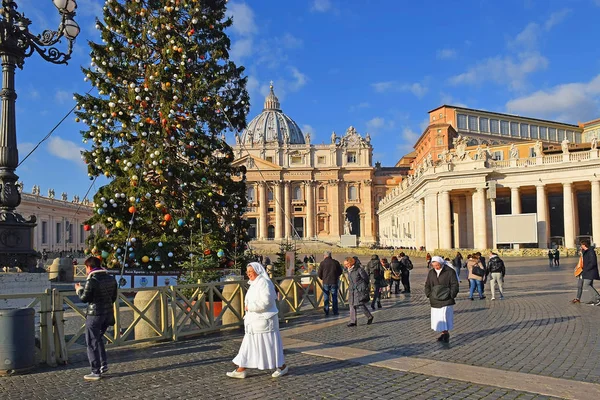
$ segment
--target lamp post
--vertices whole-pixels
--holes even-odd
[[[39,256],[33,248],[33,230],[36,225],[36,216],[32,216],[27,220],[15,211],[21,200],[20,189],[16,183],[18,178],[15,172],[18,162],[18,154],[16,138],[16,123],[15,106],[17,97],[14,87],[15,67],[23,68],[25,59],[37,52],[44,60],[57,64],[66,64],[70,58],[74,41],[80,30],[74,18],[77,5],[75,0],[52,0],[61,15],[61,22],[57,31],[45,30],[39,35],[32,34],[29,30],[30,20],[17,11],[17,4],[15,0],[2,0],[2,8],[0,12],[0,60],[2,67],[2,88],[0,92],[0,266],[17,266],[26,271],[34,267]],[[67,50],[63,53],[53,46],[61,41],[64,36],[67,40]]]

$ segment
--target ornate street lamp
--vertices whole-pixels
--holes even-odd
[[[16,67],[23,68],[25,59],[36,52],[47,61],[57,64],[66,64],[70,58],[74,41],[80,30],[74,18],[77,5],[75,0],[52,0],[61,15],[61,22],[57,31],[45,30],[41,35],[34,35],[29,30],[30,20],[17,11],[16,0],[2,0],[2,8],[0,12],[0,59],[2,66],[2,88],[0,92],[0,261],[0,267],[9,266],[17,266],[24,270],[30,270],[35,266],[38,255],[33,249],[33,230],[36,225],[36,219],[34,215],[27,220],[15,211],[21,200],[20,190],[16,184],[18,177],[14,172],[18,164],[18,154],[16,136],[16,124],[15,105],[17,96],[14,87],[14,76]],[[67,40],[67,51],[63,53],[54,47],[65,36]]]

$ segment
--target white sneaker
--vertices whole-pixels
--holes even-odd
[[[92,373],[89,374],[84,376],[85,381],[86,380],[93,381],[97,381],[101,379],[101,375],[92,372]]]
[[[226,374],[227,376],[233,378],[242,379],[246,378],[247,374],[245,370],[241,372],[238,372],[237,369],[229,373],[228,371]]]
[[[495,297],[492,297],[491,300],[495,300]]]
[[[288,366],[287,366],[282,370],[279,368],[277,368],[275,372],[272,375],[273,378],[277,378],[287,374],[289,370]]]

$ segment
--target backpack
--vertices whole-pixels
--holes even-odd
[[[373,273],[373,277],[376,279],[381,277],[382,273],[383,266],[382,265],[379,261],[376,265],[374,265],[372,269]]]
[[[405,258],[407,259],[404,261],[405,267],[406,265],[407,270],[410,270],[409,271],[413,269],[413,265],[411,260],[409,258]]]

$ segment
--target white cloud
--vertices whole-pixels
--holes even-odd
[[[311,10],[317,12],[321,12],[323,13],[328,11],[332,9],[333,6],[330,0],[313,0],[311,8]]]
[[[308,82],[309,78],[297,68],[293,66],[289,66],[288,69],[291,74],[291,79],[274,79],[274,90],[276,94],[280,101],[283,101],[287,95],[288,92],[295,92],[301,89]],[[260,87],[260,93],[264,96],[268,95],[270,88],[269,89],[270,84],[264,82]]]
[[[541,118],[548,118],[573,122],[590,120],[597,117],[600,107],[600,75],[598,75],[590,81],[585,83],[570,83],[558,85],[546,90],[540,90],[526,96],[521,97],[508,101],[506,105],[506,111],[513,113],[535,116]]]
[[[427,86],[423,83],[403,83],[396,81],[383,81],[371,84],[372,88],[378,93],[393,92],[410,92],[418,98],[422,98],[426,94],[428,90]]]
[[[314,138],[315,131],[313,127],[311,125],[305,124],[301,126],[301,129],[304,134],[310,133],[310,135]]]
[[[259,87],[259,81],[253,76],[248,76],[246,87],[246,88],[248,92],[252,92],[258,89]]]
[[[47,147],[49,153],[57,157],[74,162],[74,163],[82,165],[84,164],[81,158],[81,153],[84,149],[74,142],[57,137],[51,137],[48,142]]]
[[[230,58],[234,60],[239,62],[244,58],[252,55],[253,51],[253,38],[249,37],[247,38],[240,39],[232,43],[230,53]]]
[[[556,25],[560,23],[571,13],[571,9],[562,9],[562,10],[552,13],[549,18],[545,21],[544,26],[545,30],[549,30]]]
[[[400,138],[400,142],[396,148],[398,153],[402,156],[406,155],[414,150],[414,145],[420,136],[421,135],[408,127],[405,127],[402,131]]]
[[[421,132],[425,131],[425,130],[429,125],[430,121],[429,117],[426,117],[419,125]]]
[[[520,46],[529,49],[536,48],[538,40],[542,32],[540,27],[538,23],[531,22],[520,32],[519,32],[515,38],[509,45],[517,47]]]
[[[456,58],[458,52],[454,49],[447,48],[445,49],[439,49],[436,54],[436,58],[443,60],[448,59],[452,59]]]
[[[63,90],[58,90],[55,94],[55,99],[57,103],[62,104],[63,104],[73,99],[73,94]]]
[[[478,85],[487,81],[491,81],[500,84],[508,84],[511,89],[522,89],[528,75],[536,71],[545,69],[548,65],[548,60],[540,54],[535,53],[521,53],[515,58],[508,56],[498,56],[485,59],[461,74],[450,77],[449,82],[453,85]]]
[[[298,48],[303,46],[303,42],[302,39],[298,38],[293,35],[289,33],[285,33],[283,36],[276,39],[280,44],[287,48]]]
[[[257,25],[256,27],[254,12],[247,4],[242,2],[243,3],[228,3],[227,16],[232,17],[233,21],[231,28],[235,33],[244,36],[254,35],[257,31]]]
[[[291,72],[294,79],[292,86],[294,90],[298,90],[303,87],[306,83],[308,79],[306,75],[301,72],[295,67],[290,67]]]
[[[34,148],[35,144],[36,143],[26,142],[22,142],[17,144],[17,146],[19,154],[19,159],[21,160]]]
[[[382,117],[377,116],[373,118],[365,123],[366,128],[369,133],[377,133],[382,130],[389,129],[393,128],[395,124],[394,121],[388,120]]]

